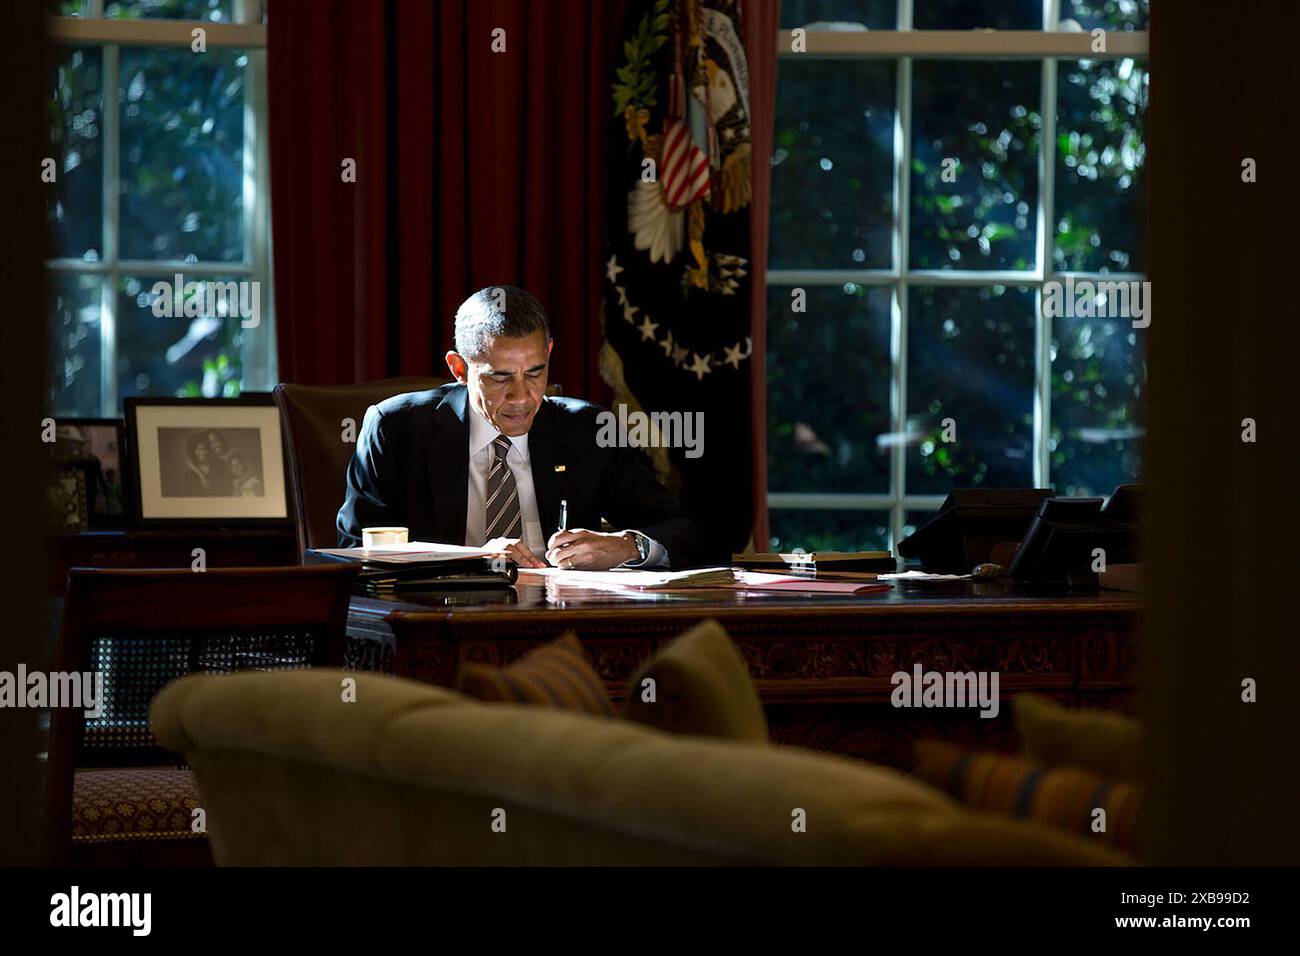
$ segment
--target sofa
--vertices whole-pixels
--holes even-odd
[[[475,700],[446,688],[371,674],[318,669],[287,672],[184,677],[167,686],[154,700],[150,718],[159,741],[186,756],[197,782],[217,865],[1025,865],[1128,865],[1135,861],[1124,852],[1029,821],[963,807],[939,789],[895,770],[841,757],[750,741],[677,734],[617,717]]]

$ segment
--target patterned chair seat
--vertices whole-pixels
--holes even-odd
[[[163,767],[77,770],[74,782],[72,839],[74,844],[103,843],[114,841],[204,839],[206,835],[192,830],[192,811],[199,806],[198,792],[190,771]]]

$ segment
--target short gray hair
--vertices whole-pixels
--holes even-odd
[[[455,316],[454,342],[456,352],[468,360],[478,359],[487,352],[489,339],[500,337],[518,338],[528,336],[540,329],[549,343],[551,337],[548,320],[541,303],[527,291],[514,286],[502,285],[482,289],[474,293],[461,304]]]

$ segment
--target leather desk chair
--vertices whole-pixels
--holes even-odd
[[[451,381],[445,378],[400,377],[342,386],[277,385],[273,392],[280,414],[288,452],[292,504],[300,552],[310,548],[334,548],[338,543],[336,516],[345,496],[346,470],[355,449],[355,442],[343,441],[344,419],[352,420],[354,436],[359,433],[364,416],[369,407],[395,395],[434,388]]]
[[[345,419],[351,419],[358,433],[368,407],[395,395],[434,388],[452,381],[445,378],[400,377],[356,384],[336,386],[277,385],[273,393],[281,415],[282,427],[288,447],[291,492],[299,549],[337,547],[336,516],[345,496],[347,467],[356,445],[342,440]],[[553,383],[547,386],[547,396],[562,395],[561,385]]]

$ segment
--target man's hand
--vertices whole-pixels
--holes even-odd
[[[521,567],[530,568],[544,568],[549,566],[529,550],[523,539],[513,539],[498,537],[487,542],[483,547],[487,550],[501,553]]]
[[[552,565],[566,569],[605,570],[639,558],[639,552],[634,541],[626,532],[601,533],[579,528],[565,531],[557,531],[549,540],[546,556]]]

